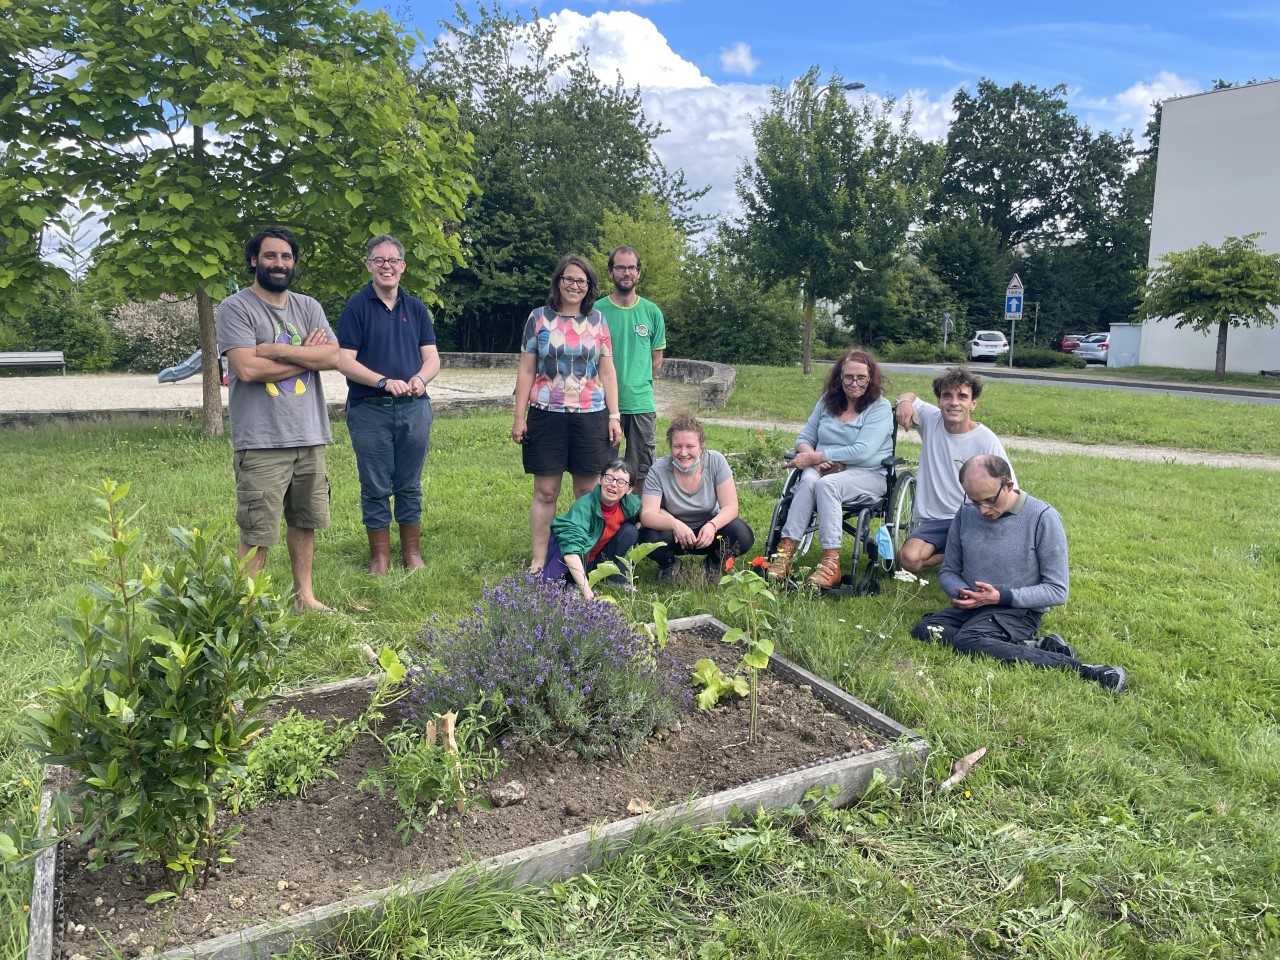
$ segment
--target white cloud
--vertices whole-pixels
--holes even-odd
[[[1143,135],[1148,120],[1153,114],[1153,104],[1174,97],[1201,92],[1204,88],[1203,83],[1163,70],[1153,77],[1136,83],[1113,96],[1097,98],[1072,97],[1072,106],[1091,127],[1119,131],[1123,129],[1131,129],[1139,141],[1145,143]]]
[[[632,12],[618,11],[597,13],[587,18],[573,11],[565,10],[546,17],[555,30],[551,53],[562,53],[585,46],[589,48],[591,68],[609,84],[620,74],[628,86],[640,86],[646,93],[651,90],[699,88],[712,86],[712,81],[703,75],[697,67],[672,51],[666,39],[651,21]]]
[[[753,74],[760,63],[758,59],[753,57],[750,46],[744,42],[740,42],[731,47],[722,49],[720,53],[721,68],[728,74],[749,76]]]

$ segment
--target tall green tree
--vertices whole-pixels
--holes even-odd
[[[67,289],[70,284],[67,274],[41,257],[41,248],[47,232],[61,224],[61,212],[65,201],[60,188],[41,172],[40,121],[24,108],[33,90],[39,86],[42,77],[67,67],[68,57],[51,48],[53,11],[48,5],[30,0],[0,0],[0,212],[0,315],[16,316],[29,306],[39,306],[46,289]]]
[[[1264,252],[1257,247],[1256,233],[1240,237],[1228,237],[1217,247],[1204,243],[1191,249],[1162,255],[1155,267],[1145,272],[1145,283],[1135,319],[1179,317],[1174,328],[1188,327],[1207,336],[1216,326],[1215,377],[1225,377],[1228,334],[1230,328],[1274,327],[1278,318],[1276,310],[1280,302],[1280,254]]]
[[[21,102],[38,134],[27,141],[39,154],[42,183],[56,185],[64,199],[102,208],[105,227],[93,272],[136,298],[171,292],[194,292],[200,317],[206,435],[222,431],[213,302],[227,293],[229,279],[243,266],[241,244],[254,230],[273,222],[299,230],[307,252],[297,286],[320,297],[354,289],[360,282],[364,240],[392,228],[405,240],[416,280],[428,296],[462,255],[456,224],[474,184],[467,169],[468,151],[451,104],[422,95],[406,80],[400,65],[411,53],[411,43],[385,14],[357,11],[349,0],[218,0],[66,0],[51,11],[49,47],[71,61],[68,70],[34,77]]]
[[[587,254],[601,277],[600,296],[606,296],[612,288],[607,272],[609,252],[620,246],[634,247],[641,259],[642,273],[638,289],[640,295],[652,301],[666,312],[683,297],[686,285],[684,263],[689,251],[688,240],[663,203],[650,196],[641,197],[635,214],[606,210],[596,245]]]
[[[832,76],[827,87],[819,87],[816,66],[790,87],[773,89],[770,109],[753,121],[756,156],[744,164],[737,181],[737,192],[744,209],[741,235],[748,255],[767,283],[798,282],[803,297],[804,321],[802,360],[805,373],[810,371],[815,304],[818,299],[839,300],[858,290],[858,275],[884,269],[901,253],[908,228],[921,214],[934,185],[937,152],[909,131],[910,110],[895,120],[893,100],[874,105],[868,97],[855,106],[846,98],[839,76]]]
[[[975,94],[961,88],[953,99],[954,118],[946,142],[946,163],[933,203],[938,214],[963,215],[964,211],[976,210],[981,221],[996,231],[1002,254],[1030,241],[1082,231],[1081,219],[1110,191],[1112,184],[1097,180],[1112,154],[1132,149],[1127,135],[1118,138],[1106,132],[1094,135],[1069,111],[1064,84],[1047,89],[1019,83],[1004,88],[985,78],[979,81]]]
[[[470,350],[512,350],[530,309],[545,300],[550,275],[557,260],[568,251],[584,253],[598,245],[607,211],[641,218],[644,197],[657,196],[678,215],[692,196],[684,188],[682,174],[668,175],[651,150],[660,129],[645,118],[639,91],[602,83],[590,69],[586,52],[551,53],[554,29],[548,20],[506,12],[495,2],[470,14],[459,4],[426,57],[417,81],[421,89],[456,101],[463,127],[473,138],[480,195],[467,204],[464,235],[468,265],[451,276],[445,296],[442,335],[453,347]],[[646,268],[658,267],[650,256]]]
[[[974,209],[946,215],[923,230],[919,242],[919,259],[939,281],[947,286],[956,304],[953,320],[961,336],[971,330],[989,326],[993,315],[1002,303],[1002,295],[1012,274],[1009,258],[1001,252],[998,234],[984,222]]]

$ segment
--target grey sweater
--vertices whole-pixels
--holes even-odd
[[[938,583],[953,600],[961,589],[973,589],[977,579],[992,584],[1000,593],[1000,605],[1046,611],[1053,606],[1065,604],[1069,593],[1069,576],[1067,542],[1061,517],[1052,506],[1026,494],[1021,505],[994,520],[985,519],[971,503],[966,502],[952,521]]]

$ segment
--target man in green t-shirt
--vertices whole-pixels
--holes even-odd
[[[618,384],[619,406],[625,442],[625,458],[635,474],[633,489],[643,489],[643,482],[654,459],[656,416],[653,380],[659,373],[666,344],[664,319],[661,310],[653,303],[637,295],[636,288],[641,272],[640,257],[632,247],[620,246],[610,253],[607,270],[614,286],[609,296],[596,301],[595,308],[603,314],[609,327]]]

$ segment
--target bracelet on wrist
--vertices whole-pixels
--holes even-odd
[[[614,420],[619,420],[620,422],[621,417],[621,413],[609,413],[609,419]]]

